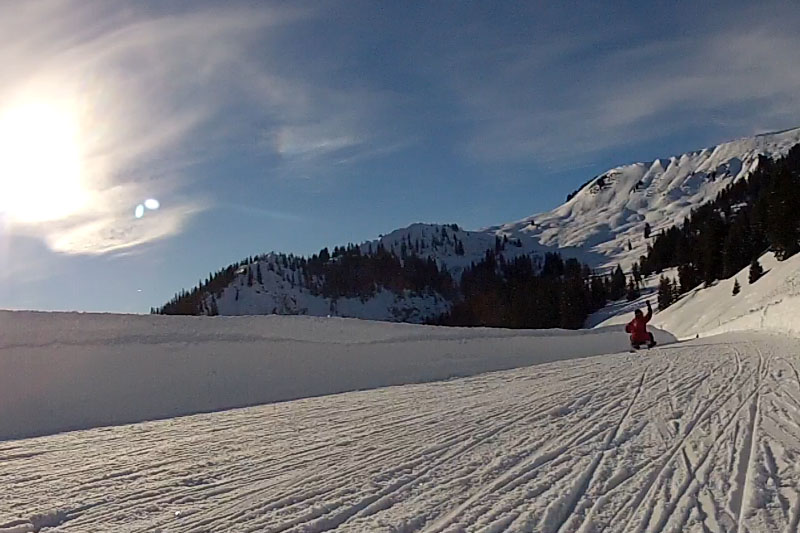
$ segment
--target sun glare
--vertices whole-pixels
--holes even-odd
[[[82,158],[79,125],[75,114],[66,107],[43,102],[31,102],[13,106],[0,112],[0,213],[5,214],[10,220],[22,223],[38,223],[62,219],[78,211],[86,203],[88,194],[82,183]]]

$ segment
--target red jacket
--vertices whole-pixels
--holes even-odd
[[[625,331],[631,334],[631,341],[639,343],[644,343],[649,341],[649,337],[647,332],[646,325],[652,317],[652,310],[648,310],[648,313],[644,316],[640,318],[635,318],[625,326]]]

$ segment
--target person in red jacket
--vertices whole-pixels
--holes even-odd
[[[646,344],[649,349],[655,346],[656,342],[652,333],[647,331],[646,325],[652,317],[652,309],[649,300],[647,303],[647,313],[645,316],[640,309],[636,309],[634,319],[626,325],[625,330],[630,336],[631,346],[635,349],[639,349],[641,345]]]

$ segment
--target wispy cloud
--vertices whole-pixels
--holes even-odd
[[[253,87],[262,101],[267,103],[271,122],[262,130],[260,146],[278,156],[278,171],[289,176],[304,176],[328,169],[332,165],[353,162],[369,158],[377,154],[388,154],[407,145],[397,140],[405,134],[395,130],[397,116],[392,114],[392,105],[404,99],[400,95],[371,88],[360,83],[357,77],[348,78],[348,74],[329,70],[318,72],[311,70],[302,74],[295,72],[293,77],[283,77],[274,73],[263,74]]]
[[[35,237],[60,253],[98,254],[121,251],[180,233],[195,214],[231,199],[219,197],[209,170],[215,162],[245,154],[264,164],[246,179],[296,178],[300,188],[323,188],[330,176],[346,174],[351,166],[417,146],[448,158],[454,144],[463,158],[505,162],[532,161],[541,169],[581,165],[607,150],[713,123],[721,134],[739,134],[800,124],[800,80],[798,18],[773,16],[760,7],[713,11],[704,19],[682,14],[680,24],[661,18],[659,12],[624,15],[593,6],[576,26],[560,7],[515,7],[493,19],[496,8],[467,6],[455,13],[435,7],[407,10],[340,3],[264,2],[109,2],[98,0],[34,0],[0,5],[0,65],[0,118],[5,109],[44,102],[66,112],[79,132],[81,194],[43,221],[6,216],[2,232]],[[161,200],[162,209],[137,220],[134,207],[150,196]]]
[[[213,204],[210,199],[193,193],[197,163],[223,154],[234,143],[273,153],[278,165],[289,169],[314,167],[375,148],[380,129],[375,118],[384,103],[382,95],[364,87],[333,87],[325,71],[294,68],[284,51],[303,43],[292,42],[290,27],[314,17],[315,12],[298,4],[226,3],[216,5],[197,2],[175,12],[169,6],[75,0],[43,0],[0,6],[0,31],[6,43],[0,53],[0,111],[27,101],[54,102],[68,107],[80,130],[81,182],[87,200],[80,209],[54,220],[32,224],[18,220],[6,225],[7,231],[41,238],[53,250],[64,253],[99,254],[118,251],[179,233],[189,218]],[[148,196],[162,199],[162,210],[142,219],[133,218],[133,208]]]
[[[284,211],[261,207],[257,207],[233,203],[223,203],[216,206],[219,209],[226,209],[240,212],[249,216],[260,218],[268,218],[281,221],[290,222],[308,222],[308,217],[301,215]]]
[[[128,248],[179,232],[186,219],[203,208],[203,202],[184,191],[188,177],[180,173],[181,161],[190,161],[193,151],[187,144],[190,135],[212,119],[228,102],[215,98],[215,91],[224,84],[225,68],[257,30],[287,20],[287,14],[271,10],[222,12],[207,9],[188,14],[146,13],[127,8],[112,10],[105,3],[58,0],[9,5],[0,14],[0,32],[11,46],[0,52],[5,74],[0,79],[0,108],[11,109],[31,103],[66,109],[75,123],[80,153],[80,189],[85,202],[52,221],[11,220],[6,230],[40,237],[55,251],[67,253],[99,254]],[[163,202],[165,209],[140,221],[133,217],[133,206],[151,196],[172,196],[172,202]],[[49,128],[47,113],[40,113],[36,127]],[[5,176],[2,182],[9,186],[24,176]],[[41,158],[49,158],[48,146],[42,146]],[[171,169],[171,175],[160,175],[166,167]]]
[[[627,29],[600,24],[540,36],[538,40],[496,51],[487,58],[465,54],[460,68],[451,70],[448,84],[465,112],[471,128],[462,145],[464,154],[490,159],[531,158],[548,163],[581,154],[590,158],[596,152],[715,123],[727,123],[723,134],[746,134],[762,128],[772,129],[800,124],[800,61],[796,52],[800,45],[800,36],[793,24],[778,23],[766,12],[750,13],[726,9],[727,16],[718,13],[715,21],[682,21],[682,31],[668,21],[653,28],[646,39],[619,40]]]

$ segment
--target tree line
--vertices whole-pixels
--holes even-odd
[[[217,299],[225,288],[262,284],[267,271],[318,295],[332,299],[357,297],[366,300],[380,290],[431,294],[435,293],[453,302],[451,313],[429,319],[432,324],[521,328],[581,328],[588,314],[606,305],[607,301],[621,298],[632,289],[620,267],[608,275],[598,275],[575,259],[563,260],[558,253],[546,253],[543,259],[537,256],[520,256],[508,261],[503,254],[506,244],[517,245],[514,240],[498,239],[494,248],[489,249],[482,260],[472,264],[463,271],[459,283],[455,283],[450,273],[433,259],[416,255],[414,246],[402,250],[400,254],[381,245],[364,250],[358,246],[337,247],[331,252],[326,248],[308,258],[278,254],[251,257],[235,263],[209,276],[190,291],[182,291],[163,306],[150,311],[160,314],[218,315]]]

